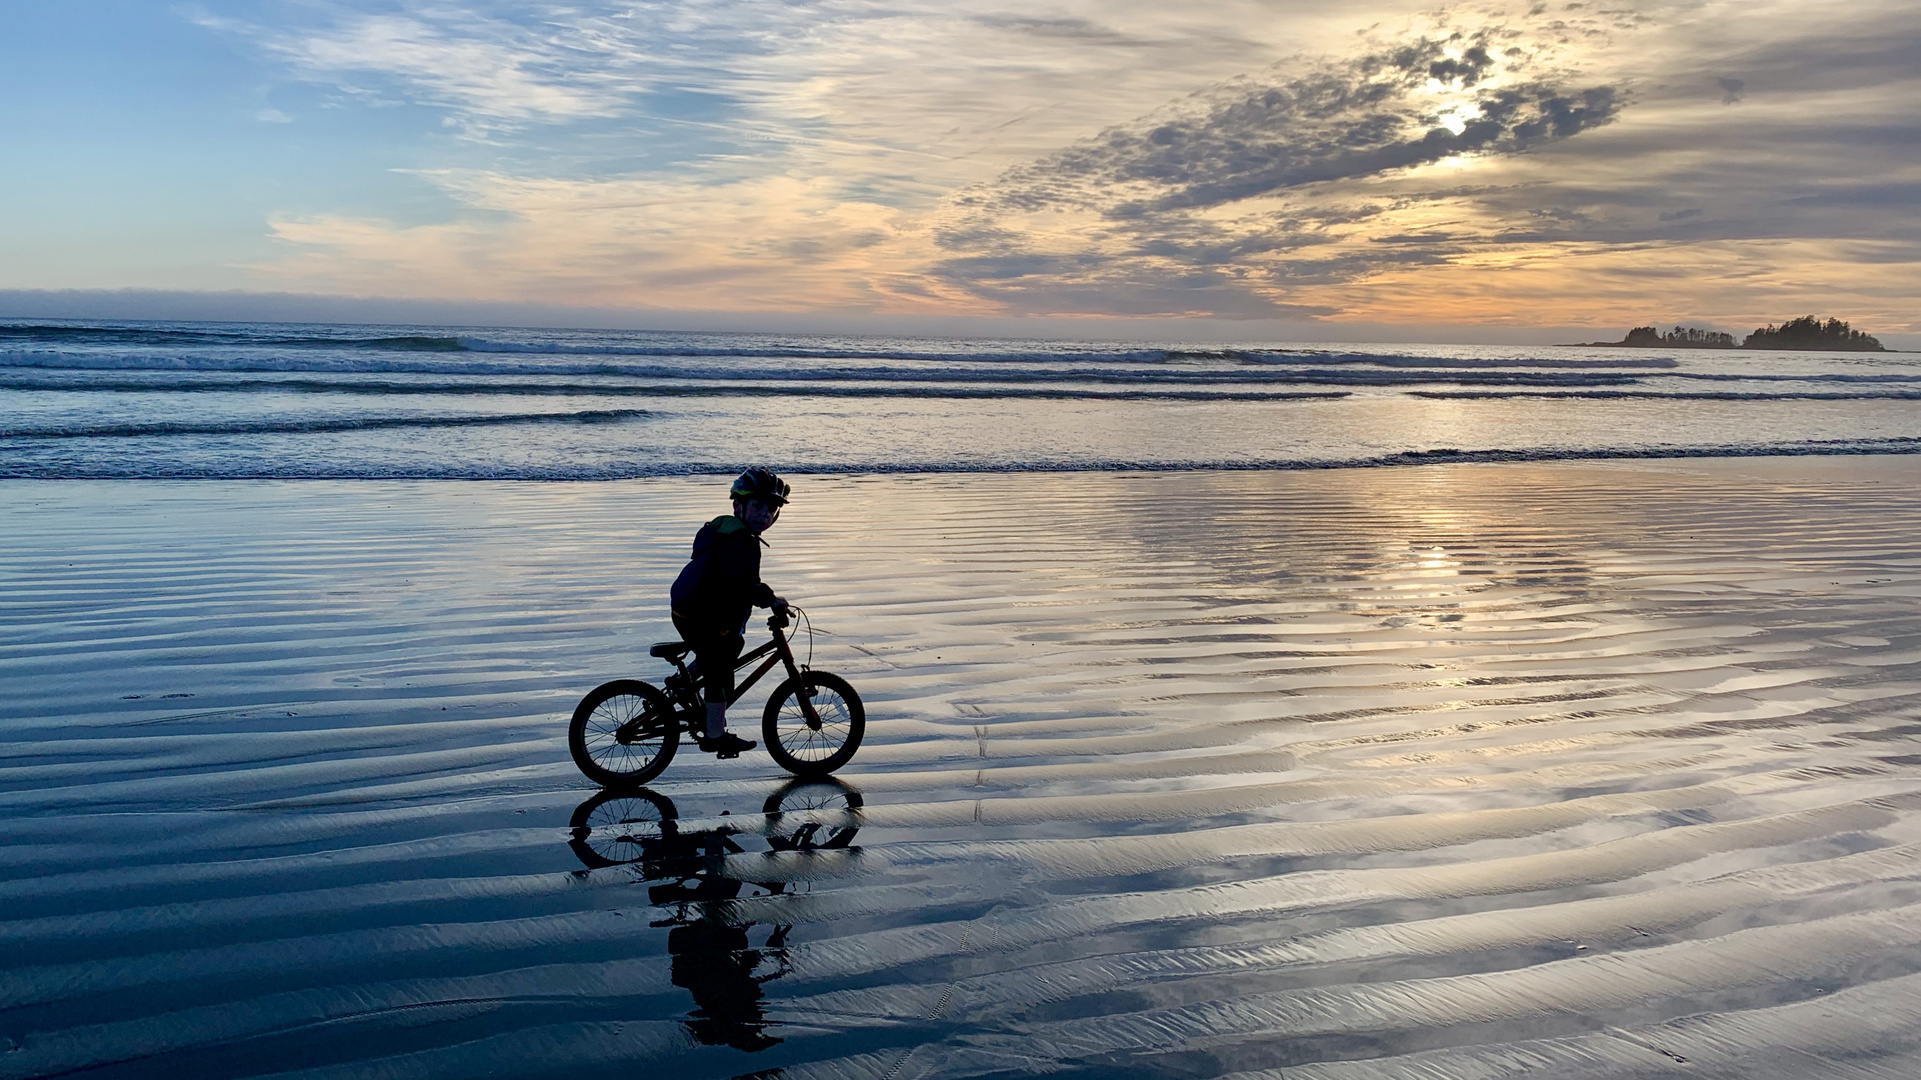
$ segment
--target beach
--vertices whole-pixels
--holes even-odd
[[[1296,1078],[1901,1076],[1921,1072],[1921,755],[1915,749],[1921,616],[1921,456],[1850,455],[1447,464],[1376,468],[799,475],[762,570],[817,628],[795,646],[866,699],[867,740],[834,784],[794,787],[759,749],[727,763],[684,749],[646,794],[603,803],[567,758],[566,715],[599,682],[666,673],[646,647],[672,638],[664,596],[697,526],[726,509],[720,477],[662,476],[610,480],[6,480],[0,569],[0,940],[0,1076],[559,1076],[612,1067],[685,1077],[1259,1076]],[[758,739],[759,690],[731,714],[735,729]]]

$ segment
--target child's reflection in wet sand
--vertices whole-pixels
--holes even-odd
[[[764,1050],[783,1041],[768,1033],[762,985],[789,973],[786,943],[792,924],[777,923],[757,948],[750,933],[759,923],[742,920],[733,902],[750,886],[762,897],[786,892],[786,881],[749,882],[729,874],[728,856],[748,853],[734,837],[763,831],[770,851],[799,852],[849,848],[858,828],[856,813],[863,803],[857,790],[837,780],[814,780],[786,784],[766,800],[764,826],[752,816],[706,828],[685,828],[671,799],[647,789],[599,793],[575,810],[572,848],[589,870],[621,865],[633,867],[637,883],[647,883],[649,903],[670,913],[650,925],[669,928],[667,945],[671,958],[671,982],[691,993],[695,1007],[684,1022],[689,1033],[703,1045],[725,1045],[749,1052]],[[832,821],[833,811],[844,811],[846,818]],[[829,812],[827,821],[806,811]]]

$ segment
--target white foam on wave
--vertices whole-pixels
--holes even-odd
[[[792,471],[838,472],[1354,468],[1457,461],[1540,461],[1643,456],[1894,453],[1921,445],[1913,365],[1895,356],[1684,356],[1564,347],[1213,345],[893,339],[851,337],[248,325],[0,323],[0,478],[298,478],[611,479],[731,471],[747,458]]]

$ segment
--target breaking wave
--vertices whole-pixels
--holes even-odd
[[[458,338],[421,335],[356,336],[350,333],[329,334],[265,333],[254,331],[205,328],[189,329],[166,329],[135,326],[102,326],[27,324],[0,324],[0,341],[65,345],[221,346],[335,349],[373,349],[403,351],[456,352],[466,348]]]
[[[0,322],[0,477],[364,477],[594,479],[733,470],[745,460],[818,473],[1375,468],[1405,464],[1625,457],[1906,453],[1921,434],[1921,366],[1901,355],[1678,354],[1564,346],[1188,344],[324,325]]]
[[[1226,472],[1351,470],[1430,465],[1608,460],[1921,454],[1921,436],[1791,442],[1640,446],[1423,449],[1357,457],[1180,459],[1068,456],[1049,458],[802,461],[762,460],[782,472],[825,475]],[[10,460],[0,455],[0,479],[228,479],[505,480],[598,481],[732,473],[739,463],[722,458],[665,458],[586,464],[557,461],[489,464],[371,461],[356,464],[267,456],[194,463],[174,459],[126,461]],[[90,438],[340,433],[392,427],[449,429],[523,424],[608,423],[656,415],[645,411],[610,410],[575,414],[349,422],[311,421],[196,427],[182,424],[177,430],[82,430],[24,437],[55,440]]]
[[[451,428],[563,423],[610,423],[652,416],[648,410],[619,409],[564,412],[453,416],[368,417],[216,422],[207,423],[175,422],[35,427],[0,427],[0,438],[29,439],[106,438],[134,438],[159,436],[333,433],[400,428]]]

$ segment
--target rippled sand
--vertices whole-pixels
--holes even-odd
[[[1438,466],[1300,473],[804,478],[767,558],[768,577],[816,618],[815,663],[851,678],[869,705],[868,739],[838,787],[791,788],[760,751],[724,764],[686,750],[644,796],[592,804],[563,747],[564,713],[598,681],[660,671],[645,647],[669,636],[662,599],[697,524],[722,509],[715,480],[577,483],[6,483],[0,569],[0,1077],[440,1076],[1001,1077],[1040,1073],[1314,1078],[1909,1077],[1921,1066],[1921,458]]]

